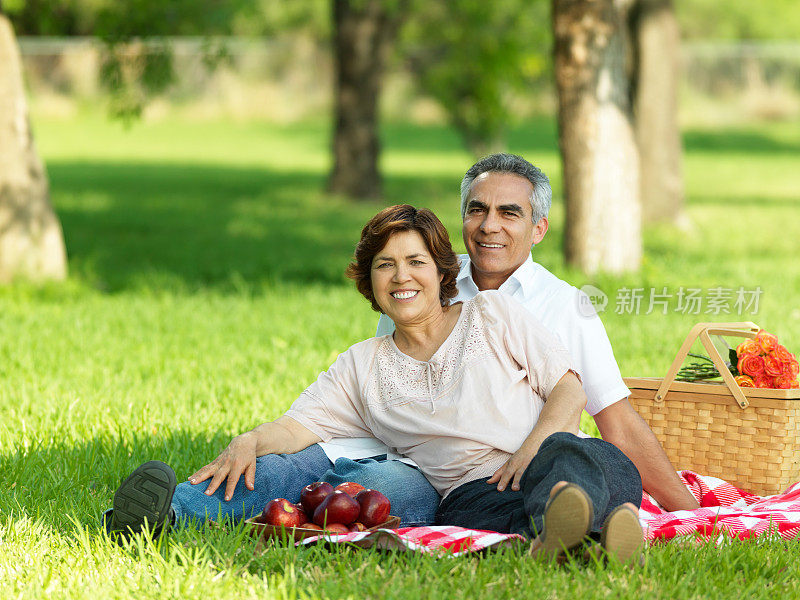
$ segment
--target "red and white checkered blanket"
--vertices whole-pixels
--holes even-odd
[[[423,527],[408,527],[391,530],[386,529],[370,532],[351,533],[340,535],[324,535],[311,537],[298,541],[296,545],[324,542],[335,543],[350,543],[363,548],[374,548],[440,553],[452,556],[457,556],[490,548],[504,547],[526,540],[522,536],[514,534],[505,534],[489,531],[475,530],[452,526],[427,526]]]
[[[644,494],[639,517],[648,541],[667,541],[677,536],[696,535],[706,539],[724,536],[739,539],[753,539],[767,532],[785,539],[793,539],[800,534],[800,482],[792,485],[784,493],[772,496],[759,497],[739,489],[727,482],[713,477],[700,475],[691,471],[678,471],[681,479],[700,504],[701,508],[690,511],[665,512],[649,495]]]
[[[679,471],[681,479],[702,507],[691,511],[666,512],[648,494],[644,494],[639,517],[647,540],[653,542],[667,541],[677,536],[694,535],[701,539],[718,539],[723,536],[739,539],[751,539],[766,533],[777,535],[784,539],[792,539],[800,535],[800,482],[792,485],[781,495],[760,497],[741,490],[722,480],[688,471]],[[298,541],[297,545],[317,543],[321,541],[333,543],[351,543],[357,546],[418,551],[429,553],[440,552],[455,556],[490,548],[504,547],[523,540],[521,536],[447,526],[433,526],[346,534],[317,536]]]

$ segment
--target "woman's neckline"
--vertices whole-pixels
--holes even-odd
[[[421,360],[403,352],[397,345],[394,339],[394,333],[389,335],[390,346],[399,355],[411,361],[421,364],[431,363],[443,350],[448,345],[462,321],[465,319],[466,312],[464,308],[467,302],[458,302],[449,306],[454,307],[460,305],[460,313],[444,340],[434,352],[428,360]]]

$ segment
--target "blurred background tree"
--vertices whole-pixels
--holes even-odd
[[[567,213],[565,243],[565,260],[586,272],[601,270],[620,272],[638,269],[642,254],[641,223],[667,220],[686,227],[678,107],[680,56],[680,34],[672,0],[612,0],[604,2],[553,1],[553,24],[556,36],[554,59],[559,103],[559,129]]]
[[[8,282],[20,277],[37,280],[62,279],[66,276],[66,254],[61,227],[50,204],[48,183],[45,168],[35,148],[23,82],[22,63],[13,28],[0,3],[0,282]]]
[[[454,0],[450,2],[419,2],[409,17],[399,50],[423,93],[435,99],[445,112],[448,121],[459,133],[467,149],[477,157],[506,148],[505,133],[521,120],[518,100],[527,90],[552,76],[548,58],[552,39],[547,1],[501,0],[489,3],[478,0]]]
[[[634,128],[639,155],[640,173],[639,181],[642,210],[642,218],[645,223],[665,221],[685,226],[687,219],[684,210],[684,189],[682,169],[682,151],[678,117],[678,97],[680,74],[680,32],[672,0],[637,0],[631,7],[628,21],[632,61],[629,67]]]
[[[334,75],[333,142],[333,167],[328,180],[328,187],[330,191],[358,199],[372,199],[382,197],[382,186],[378,163],[380,152],[379,129],[379,101],[388,56],[393,47],[398,29],[406,16],[408,3],[403,0],[332,0]]]
[[[628,47],[627,12],[634,2],[618,0],[554,0],[552,6],[554,37],[554,65],[558,96],[558,119],[566,211],[564,249],[566,261],[588,273],[604,270],[617,273],[635,270],[639,267],[642,253],[639,159],[631,117],[630,80],[626,64]]]
[[[228,44],[248,40],[310,39],[325,55],[313,91],[328,98],[325,105],[331,126],[331,166],[327,189],[356,199],[381,197],[380,130],[382,111],[393,101],[407,120],[406,97],[431,100],[473,156],[506,148],[506,131],[541,109],[550,115],[557,99],[567,215],[566,257],[585,271],[636,269],[641,251],[640,223],[658,220],[680,223],[684,221],[680,134],[677,116],[681,39],[767,40],[793,37],[800,24],[800,3],[784,0],[755,3],[733,0],[723,7],[711,0],[623,0],[598,2],[591,10],[581,2],[502,0],[492,3],[468,0],[445,2],[354,0],[176,0],[170,3],[153,0],[4,0],[4,8],[23,35],[92,36],[102,41],[101,80],[108,90],[112,114],[130,121],[139,117],[150,100],[166,95],[177,78],[173,39],[192,39],[207,66],[229,64]],[[380,101],[386,78],[402,72],[412,88],[402,100]],[[745,56],[746,76],[756,81],[767,76],[754,61]],[[610,163],[601,170],[591,156]],[[589,21],[582,24],[574,15],[583,14]],[[605,225],[603,214],[617,217]]]

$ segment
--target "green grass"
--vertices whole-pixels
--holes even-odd
[[[797,544],[776,541],[695,546],[676,544],[650,549],[643,569],[573,565],[553,570],[513,551],[455,560],[348,550],[298,549],[278,544],[259,556],[240,531],[183,531],[159,546],[138,542],[131,549],[118,549],[99,534],[98,519],[123,475],[152,456],[168,461],[182,478],[215,456],[233,435],[282,413],[297,394],[347,346],[374,333],[375,315],[341,275],[364,221],[387,203],[408,202],[436,210],[462,250],[457,212],[459,179],[471,161],[449,129],[393,124],[384,127],[386,202],[353,204],[324,193],[328,131],[323,122],[281,127],[254,122],[146,122],[129,129],[88,114],[74,121],[36,119],[37,142],[49,169],[53,201],[64,227],[72,273],[68,282],[39,289],[23,286],[0,289],[0,597],[19,598],[147,597],[162,598],[404,598],[458,596],[631,598],[798,597],[800,554]],[[688,233],[664,225],[647,229],[645,265],[636,275],[588,278],[563,266],[560,250],[563,213],[554,124],[540,120],[512,133],[510,149],[524,154],[551,175],[556,193],[550,233],[534,258],[574,284],[593,283],[611,296],[610,308],[602,315],[624,375],[660,375],[691,325],[698,320],[753,320],[775,333],[790,350],[800,351],[800,267],[795,257],[800,230],[800,170],[796,169],[800,125],[795,123],[723,130],[693,130],[685,132],[688,209],[695,226]],[[758,315],[615,314],[616,289],[627,287],[676,291],[681,287],[763,288]]]

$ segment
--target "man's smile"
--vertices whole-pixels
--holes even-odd
[[[506,247],[502,244],[477,242],[478,245],[483,248],[486,248],[493,249]]]

